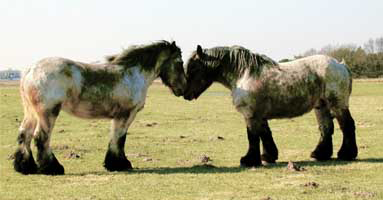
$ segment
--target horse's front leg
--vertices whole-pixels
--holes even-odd
[[[249,145],[248,151],[246,155],[241,158],[240,162],[241,166],[246,167],[250,167],[259,166],[263,163],[261,163],[260,148],[259,144],[260,142],[260,134],[262,131],[262,121],[258,119],[250,118],[246,118],[247,128],[247,133]]]
[[[131,112],[128,117],[118,118],[114,118],[112,121],[111,132],[111,136],[104,162],[104,167],[109,171],[124,171],[131,170],[132,166],[130,162],[126,157],[124,149],[125,145],[127,131],[130,125],[135,118],[136,112]]]
[[[263,120],[262,123],[262,130],[260,136],[262,142],[263,150],[262,154],[261,155],[261,160],[267,163],[275,163],[275,162],[278,158],[278,150],[276,145],[273,139],[271,130],[270,129],[267,120]]]

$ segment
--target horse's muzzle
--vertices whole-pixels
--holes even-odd
[[[183,96],[185,100],[189,100],[190,101],[194,99],[195,99],[195,97],[192,93],[188,92],[190,93],[186,92]]]
[[[173,89],[172,90],[174,95],[178,97],[183,96],[184,95],[184,91],[186,91],[182,88],[175,88]]]
[[[184,96],[186,95],[183,96],[185,100],[189,100],[190,101],[194,99],[190,96]]]

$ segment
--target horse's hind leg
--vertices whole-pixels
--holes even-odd
[[[39,173],[50,175],[60,175],[64,174],[64,169],[62,165],[58,161],[52,151],[50,144],[51,135],[54,124],[59,113],[61,108],[61,104],[57,104],[51,109],[47,109],[43,112],[39,112],[39,120],[35,132],[34,136],[35,142],[38,152],[37,157],[38,167]]]
[[[109,171],[124,171],[131,170],[132,166],[130,162],[126,157],[124,149],[125,145],[127,131],[130,125],[135,118],[136,112],[131,112],[129,115],[121,118],[116,118],[112,120],[111,134],[111,138],[108,147],[104,162],[104,167]]]
[[[275,163],[275,162],[278,158],[278,150],[272,136],[272,133],[270,129],[267,121],[265,120],[263,124],[262,122],[262,127],[264,131],[260,135],[263,147],[263,151],[261,155],[261,160],[267,163]]]
[[[19,172],[23,174],[33,174],[37,172],[37,166],[35,163],[30,146],[33,135],[36,125],[36,121],[33,117],[29,116],[26,115],[19,129],[19,134],[17,140],[19,146],[18,147],[14,155],[14,163],[13,161],[14,169],[18,172]]]
[[[348,108],[337,110],[335,112],[335,116],[338,122],[343,134],[343,140],[342,145],[337,155],[339,160],[353,160],[357,157],[358,153],[358,150],[356,142],[355,128],[355,124],[353,119]]]
[[[333,119],[327,104],[322,100],[320,103],[319,107],[315,108],[315,112],[318,124],[319,124],[320,135],[320,139],[318,144],[315,149],[311,154],[311,157],[317,160],[330,160],[333,152],[332,136],[334,131]]]

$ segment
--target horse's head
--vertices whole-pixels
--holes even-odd
[[[186,87],[186,76],[184,71],[182,57],[180,48],[176,46],[175,42],[172,42],[170,46],[170,52],[166,55],[168,56],[161,66],[160,69],[160,73],[159,75],[163,83],[170,88],[175,96],[179,96],[183,95]]]
[[[196,50],[189,59],[187,65],[187,86],[186,90],[184,94],[184,99],[189,100],[197,99],[213,82],[212,74],[211,74],[209,69],[205,61],[204,63],[204,58],[208,56],[203,52],[202,48],[199,44]]]

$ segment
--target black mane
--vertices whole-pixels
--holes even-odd
[[[108,63],[120,65],[124,65],[127,68],[135,66],[139,63],[144,70],[151,70],[155,65],[158,58],[159,53],[165,49],[169,49],[173,52],[178,51],[180,52],[180,49],[174,44],[167,41],[163,40],[147,45],[134,45],[125,50],[121,53],[117,55],[113,55],[106,58]]]
[[[235,69],[232,69],[238,73],[242,73],[245,69],[250,69],[250,73],[254,73],[258,76],[264,66],[278,66],[278,63],[273,60],[265,55],[256,53],[253,53],[249,50],[243,47],[239,46],[232,46],[230,47],[216,47],[208,49],[204,49],[204,54],[207,55],[202,58],[203,62],[205,62],[207,66],[213,67],[217,67],[221,64],[222,67],[230,67]]]

